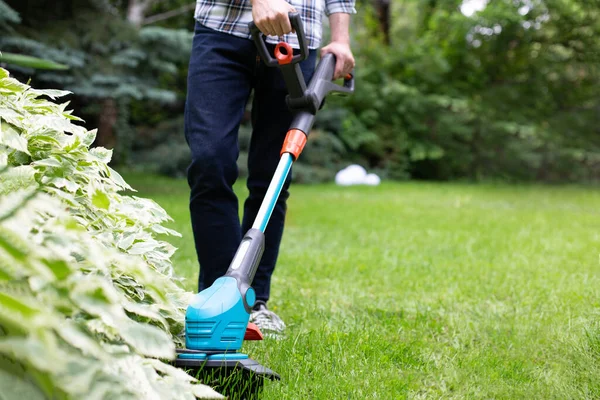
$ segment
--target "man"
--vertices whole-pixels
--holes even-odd
[[[336,57],[335,79],[343,77],[354,68],[354,59],[350,49],[349,30],[350,14],[355,13],[354,0],[290,0],[291,4],[283,0],[198,0],[195,12],[196,26],[188,78],[188,90],[185,114],[185,136],[192,153],[192,161],[188,169],[188,181],[190,188],[190,210],[195,243],[200,269],[198,289],[203,290],[226,272],[244,233],[251,227],[279,160],[279,153],[292,118],[285,101],[287,90],[279,69],[265,66],[258,56],[248,28],[248,23],[253,20],[257,26],[268,38],[271,54],[276,43],[281,39],[298,49],[297,37],[293,33],[288,14],[297,10],[301,16],[310,51],[309,57],[300,65],[307,84],[313,74],[322,32],[321,21],[323,12],[329,17],[332,42],[321,49],[321,55],[332,52]],[[284,331],[285,325],[278,316],[267,308],[270,292],[271,277],[275,267],[283,231],[290,176],[285,183],[265,232],[265,250],[252,285],[256,292],[257,301],[250,319],[266,333],[278,333]],[[252,89],[253,93],[251,120],[253,129],[248,158],[248,185],[249,195],[244,204],[244,212],[241,227],[238,215],[238,199],[231,188],[238,176],[236,160],[238,156],[238,130]]]

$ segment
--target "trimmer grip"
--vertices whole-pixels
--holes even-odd
[[[321,59],[316,69],[308,89],[316,90],[318,99],[324,99],[328,93],[332,92],[337,93],[349,94],[354,92],[354,71],[344,77],[344,85],[333,84],[333,77],[335,72],[336,58],[332,53],[326,53]]]
[[[292,63],[300,62],[307,58],[309,53],[308,48],[308,43],[305,34],[303,25],[302,20],[299,13],[295,12],[289,14],[289,17],[292,28],[295,30],[300,50],[300,54],[295,56],[292,60]]]
[[[300,62],[306,59],[309,54],[307,41],[300,14],[296,12],[291,12],[289,15],[290,24],[296,33],[300,49],[300,54],[294,55],[289,63],[294,64]],[[248,24],[252,38],[258,50],[260,56],[264,61],[267,66],[275,67],[279,64],[278,60],[269,53],[262,33],[253,21]]]

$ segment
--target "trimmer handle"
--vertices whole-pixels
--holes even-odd
[[[306,59],[309,55],[308,46],[301,18],[299,12],[292,12],[288,14],[291,25],[297,36],[300,48],[300,54],[294,55],[291,46],[284,42],[277,44],[275,51],[275,57],[271,56],[268,50],[262,33],[252,20],[249,24],[249,28],[253,39],[257,47],[259,54],[264,61],[266,65],[273,67],[279,64],[295,64]]]
[[[336,59],[334,55],[330,53],[326,53],[321,59],[317,67],[309,85],[309,90],[314,90],[321,99],[324,99],[327,94],[330,93],[350,94],[354,92],[354,71],[353,71],[345,76],[343,85],[340,85],[333,83],[333,76],[335,72]]]
[[[286,100],[288,106],[291,110],[306,111],[313,115],[320,109],[327,95],[331,93],[341,95],[346,95],[354,93],[354,76],[353,72],[344,77],[343,86],[333,82],[333,78],[335,71],[336,59],[333,54],[327,52],[320,60],[310,81],[308,86],[303,92],[301,96],[288,96]],[[303,123],[299,125],[304,129],[306,124]]]

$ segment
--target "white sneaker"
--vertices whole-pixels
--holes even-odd
[[[277,338],[281,337],[286,327],[285,323],[281,319],[278,315],[268,309],[265,303],[261,301],[257,301],[252,310],[250,317],[250,322],[254,323],[266,337]]]

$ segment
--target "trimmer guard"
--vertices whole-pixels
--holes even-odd
[[[184,369],[222,369],[226,372],[231,372],[236,369],[247,371],[255,375],[263,378],[267,378],[271,380],[281,380],[280,376],[275,372],[252,359],[248,358],[246,354],[236,353],[201,352],[185,349],[177,349],[178,358],[173,362],[174,366]],[[236,358],[236,356],[247,357],[240,359],[221,359],[228,355],[232,355]],[[181,355],[191,355],[191,354],[201,356],[197,358],[182,358]]]
[[[178,357],[172,364],[186,372],[231,400],[254,400],[259,399],[264,387],[264,383],[268,379],[273,381],[282,379],[278,374],[242,353],[230,353],[202,352],[184,349],[177,349]]]

